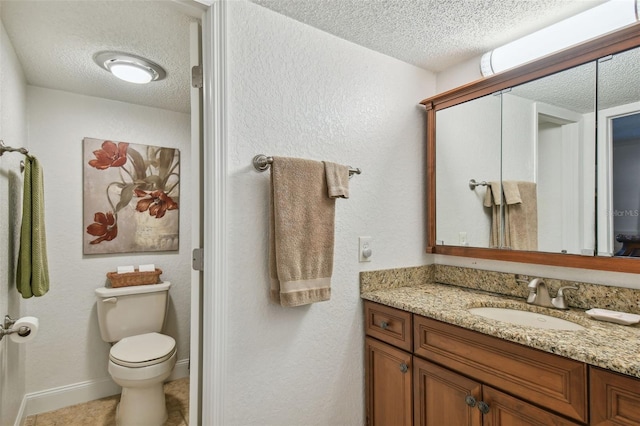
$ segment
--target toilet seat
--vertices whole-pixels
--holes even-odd
[[[169,359],[176,351],[176,346],[175,341],[172,337],[154,332],[124,338],[113,346],[110,351],[109,357],[112,362],[120,366],[136,368],[158,364]]]

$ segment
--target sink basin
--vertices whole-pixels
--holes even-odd
[[[562,330],[582,330],[585,328],[576,323],[559,318],[538,313],[506,308],[482,307],[477,308],[471,308],[467,310],[471,313],[483,317],[516,325],[525,326],[543,329]]]

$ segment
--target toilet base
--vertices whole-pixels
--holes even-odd
[[[116,426],[138,426],[142,425],[157,426],[163,425],[166,421],[168,417],[165,402],[165,395],[162,381],[156,385],[139,388],[123,388],[121,398],[117,408],[116,421]]]

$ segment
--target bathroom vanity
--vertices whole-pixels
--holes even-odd
[[[402,287],[364,289],[361,295],[364,300],[367,425],[640,425],[640,358],[638,354],[640,326],[625,326],[593,320],[580,310],[561,311],[528,305],[523,299],[433,282],[421,282]],[[473,315],[468,309],[483,307],[499,307],[538,312],[579,324],[582,330],[551,330],[510,324]]]
[[[622,143],[640,148],[640,82],[636,81],[640,59],[640,23],[518,67],[423,100],[427,116],[427,252],[443,255],[640,274],[640,260],[634,251],[617,248],[616,242],[637,241],[640,229],[627,226],[630,221],[637,225],[638,212],[619,203],[634,198],[637,186],[635,179],[627,192],[617,176],[636,178],[612,160]],[[552,280],[551,293],[559,302],[558,288],[578,286],[564,295],[570,310],[544,308],[526,303],[530,277],[437,265],[361,273],[361,296],[365,301],[367,425],[640,425],[640,325],[624,326],[590,319],[584,311],[595,307],[640,315],[640,290]],[[577,329],[544,329],[533,323],[516,324],[507,317],[500,321],[473,314],[473,308],[499,308],[531,313],[547,325],[563,320],[575,325]],[[625,117],[637,117],[632,140],[616,139],[616,121]],[[524,235],[536,244],[515,244],[512,235]],[[505,204],[521,206],[519,224]],[[511,203],[514,183],[521,192]]]

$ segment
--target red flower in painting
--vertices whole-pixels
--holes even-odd
[[[93,223],[87,227],[87,233],[91,235],[100,237],[90,242],[90,244],[98,244],[104,241],[110,241],[117,237],[117,225],[114,214],[110,212],[105,213],[97,212],[94,217],[94,223]]]
[[[163,217],[167,210],[173,210],[178,208],[178,203],[177,203],[163,191],[158,190],[148,193],[142,190],[136,189],[135,192],[138,197],[147,197],[137,202],[136,209],[139,212],[143,212],[148,210],[150,215],[154,216],[158,219]]]
[[[93,152],[96,158],[89,161],[89,165],[98,169],[103,170],[107,169],[110,167],[121,167],[127,162],[127,149],[129,144],[124,142],[120,142],[116,145],[113,141],[105,140],[102,144],[102,148]]]

